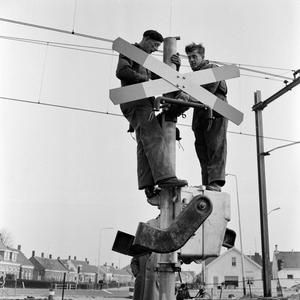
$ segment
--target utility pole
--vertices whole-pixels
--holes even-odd
[[[258,179],[259,187],[260,216],[261,234],[262,253],[263,271],[263,283],[264,297],[271,297],[271,273],[269,269],[270,262],[269,253],[269,238],[268,221],[267,200],[266,185],[265,162],[264,158],[266,154],[264,150],[263,131],[262,111],[269,104],[293,88],[300,84],[300,77],[296,78],[296,75],[300,73],[300,69],[294,73],[295,79],[289,84],[288,84],[282,89],[264,101],[261,101],[261,92],[259,91],[255,92],[254,97],[254,105],[252,108],[255,113],[256,134],[257,150]]]
[[[159,300],[170,300],[174,298],[175,288],[175,274],[177,262],[177,252],[160,254],[159,266],[158,269],[160,273],[159,296]],[[174,188],[167,188],[162,190],[160,197],[160,228],[164,229],[168,228],[174,219],[175,215],[175,211],[173,199],[174,197]],[[176,131],[176,123],[172,121],[165,121],[165,114],[163,114],[162,126],[167,144],[167,153],[175,171],[176,168],[175,164],[176,156],[176,143],[175,139]],[[173,37],[164,38],[163,62],[175,68],[176,66],[170,60],[171,56],[177,52],[177,38]],[[167,97],[171,97],[169,93]]]
[[[260,211],[261,238],[262,246],[262,252],[263,274],[263,281],[264,297],[271,297],[271,279],[269,269],[270,260],[269,255],[269,245],[267,207],[266,183],[265,166],[265,162],[263,153],[264,153],[263,131],[262,116],[262,109],[256,109],[255,112],[256,129],[257,151],[258,177],[259,189]],[[255,105],[261,102],[261,94],[259,90],[255,94]]]

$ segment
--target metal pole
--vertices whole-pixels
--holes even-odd
[[[238,216],[239,228],[240,239],[241,255],[241,260],[242,272],[243,290],[243,294],[246,295],[246,291],[245,276],[244,259],[243,249],[242,236],[241,222],[240,211],[239,197],[238,188],[238,182],[237,177],[235,174],[231,174],[229,173],[225,175],[227,175],[234,176],[235,178],[236,183],[237,199]]]
[[[266,188],[265,164],[263,152],[264,154],[263,128],[262,113],[263,106],[260,108],[255,110],[256,131],[257,153],[258,175],[259,192],[260,212],[261,237],[262,249],[263,275],[263,283],[264,297],[271,297],[271,278],[269,268],[270,263],[269,252],[269,247],[268,220]],[[261,94],[258,90],[254,95],[255,105],[257,106],[261,101]]]
[[[160,256],[158,269],[160,273],[159,296],[159,300],[173,300],[175,296],[175,266],[177,262],[177,257],[176,253],[168,253],[166,254],[161,254]],[[172,200],[174,196],[173,188],[162,189],[160,200],[160,208],[161,212],[160,221],[160,228],[164,229],[169,227],[174,218],[174,204]],[[175,171],[175,156],[176,151],[175,134],[176,127],[175,122],[166,122],[164,117],[162,124],[167,145],[167,152],[169,155],[169,159],[171,162]],[[164,49],[163,62],[175,68],[176,66],[172,64],[170,59],[172,55],[176,53],[176,38],[170,37],[164,39]],[[167,95],[170,97],[170,94]]]
[[[62,296],[62,300],[64,300],[64,294],[65,286],[66,272],[64,272],[63,279],[63,285]]]

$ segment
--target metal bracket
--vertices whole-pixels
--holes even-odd
[[[146,249],[142,247],[133,245],[133,242],[135,237],[132,235],[128,234],[124,232],[118,231],[112,248],[113,251],[126,255],[133,256],[140,256],[145,255],[151,252],[149,249]]]
[[[167,229],[160,229],[152,227],[146,223],[140,222],[132,245],[145,248],[157,253],[168,253],[173,252],[181,248],[189,239],[207,218],[212,213],[212,204],[208,197],[204,195],[198,195],[192,199],[192,200],[186,207],[173,221]]]

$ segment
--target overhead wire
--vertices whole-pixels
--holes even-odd
[[[80,45],[45,41],[37,40],[21,38],[4,36],[0,36],[0,38],[13,40],[23,42],[33,43],[40,44],[67,49],[94,53],[114,56],[118,56],[118,54],[114,54],[111,48],[96,47],[94,46]],[[8,19],[0,18],[0,21],[7,22],[19,25],[33,27],[39,29],[47,30],[61,33],[65,34],[69,34],[77,36],[101,41],[111,43],[113,42],[113,40],[75,32],[74,30],[77,0],[75,4],[74,15],[73,30],[71,31],[50,27],[44,26],[23,22]],[[263,74],[273,76],[269,78],[244,74],[240,74],[243,76],[254,77],[258,78],[278,81],[282,81],[278,79],[274,79],[277,77],[290,80],[294,80],[292,78],[276,74],[255,70],[247,68],[240,66],[246,66],[255,68],[265,68],[269,69],[285,71],[286,73],[290,72],[294,72],[294,70],[272,67],[263,66],[259,66],[243,64],[237,64],[241,70]],[[60,105],[51,104],[43,103],[38,103],[31,101],[19,99],[4,97],[0,97],[0,99],[25,102],[28,103],[33,103],[47,106],[51,106],[61,108],[77,110],[96,113],[106,114],[119,116],[118,114],[114,114],[107,112],[78,108]],[[233,63],[214,61],[211,60],[211,62],[223,65],[233,64]],[[97,49],[110,51],[110,53],[95,51],[93,51]],[[274,138],[270,138],[277,140],[291,142],[295,143],[295,141],[292,141]],[[230,133],[247,135],[251,136],[251,134],[248,134],[232,132]],[[185,55],[180,55],[185,58]],[[94,50],[87,50],[92,49]],[[270,137],[263,137],[268,138]]]
[[[81,37],[93,39],[102,41],[107,42],[113,42],[113,40],[108,39],[94,36],[85,34],[79,33],[72,31],[65,30],[56,28],[39,25],[35,24],[18,21],[2,18],[0,18],[0,21],[6,22],[14,24],[26,26],[35,28],[40,29],[52,31],[61,33],[68,34]]]
[[[42,105],[43,106],[58,108],[66,109],[91,113],[102,114],[120,117],[124,117],[123,116],[122,114],[112,113],[107,111],[103,111],[76,107],[61,105],[42,102],[31,101],[29,100],[16,98],[6,97],[0,96],[0,99],[10,101],[20,102],[30,104]],[[263,136],[264,139],[273,140],[284,142],[294,143],[298,143],[298,141],[295,141],[291,140],[272,137],[267,136]],[[252,137],[256,137],[256,135],[254,134],[240,132],[230,131],[228,129],[227,133],[242,135]],[[177,123],[178,126],[187,127],[191,128],[191,125],[189,125],[181,123]]]
[[[11,23],[19,25],[27,26],[45,30],[53,31],[61,33],[75,35],[81,37],[92,39],[99,40],[112,43],[114,41],[112,40],[108,39],[90,35],[74,32],[74,29],[71,31],[61,29],[50,27],[40,25],[24,22],[9,19],[1,18],[0,17],[0,21]],[[224,62],[223,62],[211,61],[220,64],[225,64],[223,65],[229,64]],[[253,72],[257,72],[255,70],[247,69],[247,71]],[[276,77],[278,76],[275,74],[268,74]],[[293,80],[292,78],[291,78],[286,78],[284,79]],[[246,68],[240,67],[242,69],[246,70]],[[243,64],[237,64],[241,66]]]

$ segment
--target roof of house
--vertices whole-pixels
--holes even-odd
[[[206,267],[211,264],[213,264],[219,260],[220,260],[225,256],[232,252],[235,252],[239,254],[240,255],[242,255],[240,251],[237,248],[233,247],[230,249],[229,249],[221,255],[218,257],[212,257],[205,260],[205,265]],[[244,254],[243,255],[244,259],[246,259],[255,265],[259,268],[261,269],[262,267],[257,263]]]
[[[17,250],[13,249],[18,252],[17,257],[17,263],[18,263],[23,267],[34,268],[34,266],[29,260],[20,250]]]
[[[106,264],[102,267],[106,270],[106,273],[110,273],[113,274],[127,276],[132,276],[132,274],[128,269],[128,267],[131,268],[128,266],[127,266],[121,269],[117,268],[113,267],[115,266],[110,266]]]
[[[0,252],[2,250],[3,251],[8,249],[8,248],[0,239]]]
[[[98,269],[98,266],[92,265],[89,266],[93,269],[94,273],[97,273],[98,275],[98,271],[99,271],[99,275],[101,275],[105,274],[105,270],[99,266],[99,270]]]
[[[276,260],[282,260],[282,264],[283,268],[300,268],[300,252],[288,251],[290,252],[279,251],[274,253],[275,255]]]
[[[20,264],[23,268],[24,267],[34,268],[33,264],[27,258],[21,251],[22,250],[11,248],[7,246],[1,241],[0,242],[0,251],[5,251],[9,250],[15,252],[17,252],[17,259],[14,263]],[[0,254],[0,260],[3,260],[3,258]]]
[[[133,273],[130,265],[127,265],[121,269],[124,270],[129,274],[133,276]]]
[[[80,265],[81,267],[81,272],[84,273],[97,273],[97,270],[86,261],[72,260],[70,260],[74,266],[76,266],[77,269]]]
[[[43,267],[47,270],[56,271],[60,271],[64,272],[68,271],[68,269],[64,267],[64,265],[60,263],[60,261],[56,259],[52,259],[48,258],[34,256],[34,259]]]

